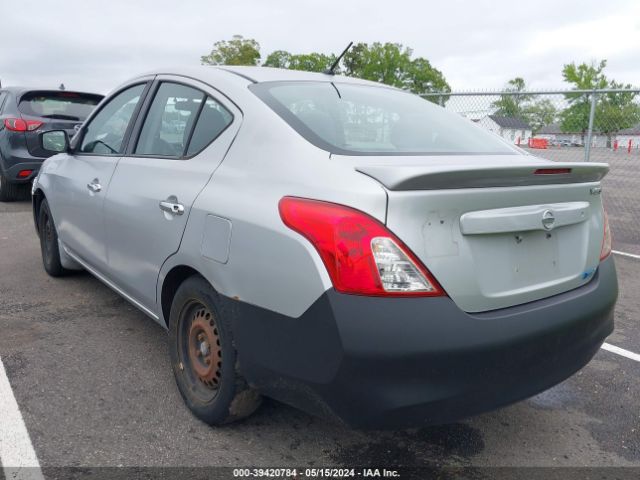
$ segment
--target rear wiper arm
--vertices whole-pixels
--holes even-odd
[[[43,118],[62,119],[75,121],[79,121],[81,119],[78,117],[69,115],[61,114],[50,114],[48,115],[42,115],[42,119]]]

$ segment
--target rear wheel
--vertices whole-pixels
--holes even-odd
[[[211,425],[222,425],[245,417],[256,411],[261,399],[257,391],[250,388],[237,370],[237,355],[234,346],[230,320],[221,305],[217,294],[205,279],[196,275],[185,280],[176,293],[172,304],[169,322],[169,337],[172,366],[179,390],[185,402],[196,417]]]
[[[46,272],[53,277],[58,277],[71,273],[61,265],[58,238],[57,232],[46,198],[41,203],[38,215],[38,228],[43,264]]]
[[[21,184],[17,184],[9,182],[7,178],[0,172],[0,201],[5,202],[11,202],[17,200],[22,199],[26,197],[25,192],[26,191],[25,186]]]

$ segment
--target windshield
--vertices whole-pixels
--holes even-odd
[[[20,112],[27,115],[48,118],[77,121],[84,121],[97,104],[101,101],[103,97],[99,95],[57,91],[48,92],[44,91],[38,92],[30,92],[22,96],[19,106]]]
[[[249,88],[298,132],[313,144],[332,153],[348,155],[423,155],[446,154],[514,154],[519,152],[500,139],[458,114],[450,112],[416,95],[385,87],[323,82],[266,82],[253,85]]]

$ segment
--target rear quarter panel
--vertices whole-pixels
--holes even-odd
[[[219,293],[292,317],[298,317],[331,286],[327,271],[314,247],[304,238],[284,225],[279,215],[278,203],[283,196],[296,196],[345,204],[363,211],[384,222],[386,210],[386,193],[379,183],[359,173],[349,164],[332,160],[329,153],[314,147],[301,137],[279,117],[258,100],[249,98],[242,106],[244,117],[243,124],[228,154],[194,204],[180,249],[163,267],[158,287],[160,292],[163,277],[175,265],[191,265],[204,275]],[[212,240],[204,235],[207,214],[230,221],[228,256],[226,263],[209,258],[202,244]]]

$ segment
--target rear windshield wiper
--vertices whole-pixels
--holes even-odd
[[[51,114],[47,115],[42,115],[42,118],[62,119],[67,120],[78,121],[81,119],[78,117],[69,115],[61,114]]]

